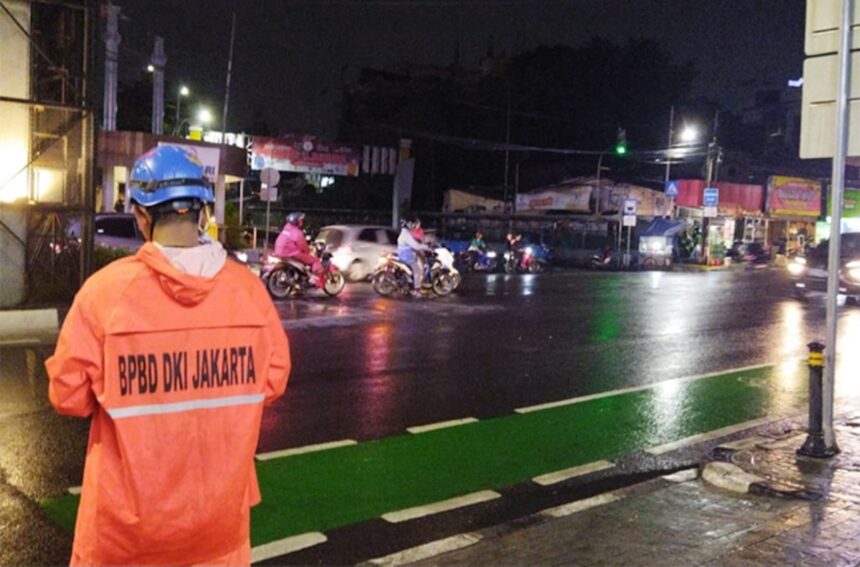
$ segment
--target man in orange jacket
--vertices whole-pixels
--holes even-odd
[[[260,501],[254,461],[263,407],[285,392],[291,363],[288,341],[276,310],[258,278],[240,264],[229,261],[218,242],[199,243],[200,212],[213,198],[199,161],[192,154],[176,146],[159,146],[140,157],[131,174],[134,215],[148,242],[133,256],[114,262],[91,277],[80,290],[64,322],[55,353],[47,362],[50,401],[60,414],[92,418],[71,565],[250,564],[250,507]]]

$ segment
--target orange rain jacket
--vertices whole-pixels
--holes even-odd
[[[271,402],[285,391],[291,363],[288,342],[282,323],[261,282],[244,266],[229,260],[212,279],[179,272],[152,243],[147,243],[132,257],[117,261],[92,276],[78,293],[62,327],[55,354],[45,363],[50,377],[49,398],[59,413],[81,417],[92,416],[80,505],[76,522],[73,564],[185,564],[206,562],[239,548],[248,538],[250,507],[260,501],[254,461],[264,403]]]

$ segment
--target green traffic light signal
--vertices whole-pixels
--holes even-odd
[[[625,155],[627,152],[627,143],[626,130],[623,128],[618,128],[617,135],[617,139],[616,143],[615,150],[616,155]]]

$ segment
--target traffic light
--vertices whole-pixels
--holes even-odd
[[[616,155],[625,155],[627,152],[627,143],[626,130],[619,127],[617,133],[617,139],[615,147],[615,151]]]

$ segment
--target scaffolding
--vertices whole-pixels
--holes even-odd
[[[92,87],[94,43],[97,2],[89,0],[0,0],[0,48],[12,63],[0,77],[0,151],[5,156],[0,171],[0,261],[5,266],[0,278],[6,294],[0,294],[0,308],[22,304],[65,301],[72,297],[90,271],[92,260],[92,230],[95,188],[93,183],[94,91]]]

